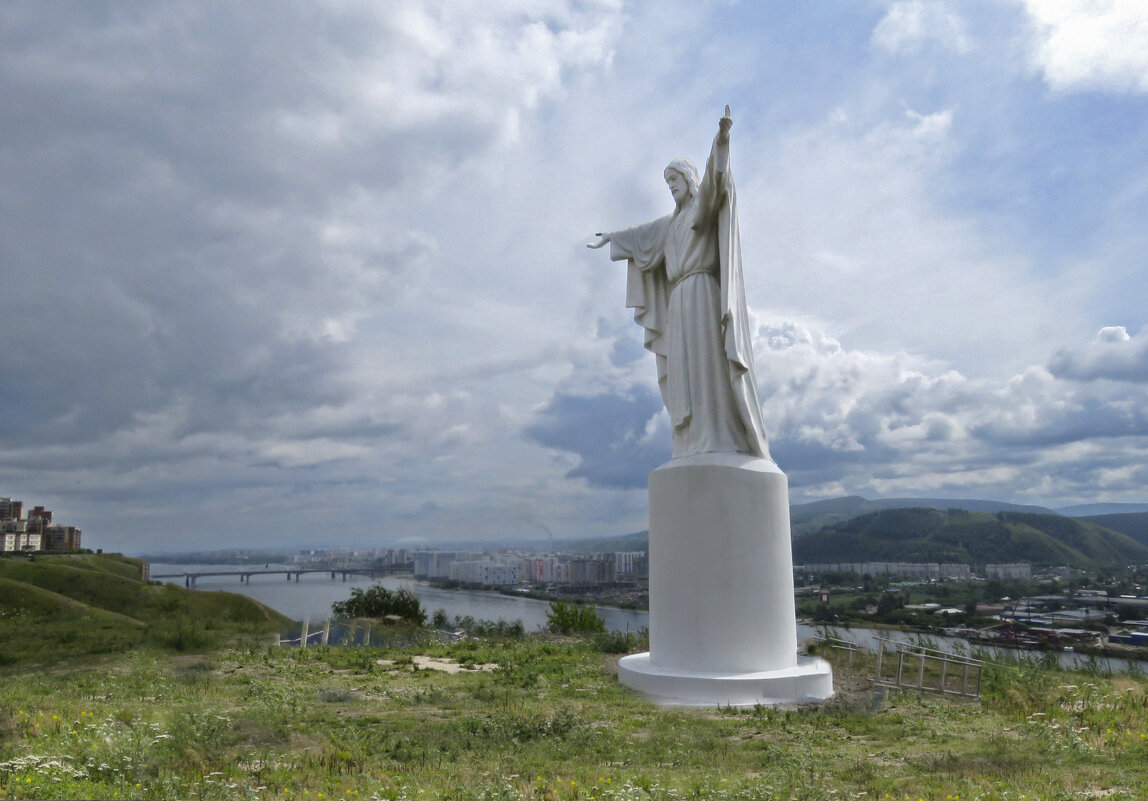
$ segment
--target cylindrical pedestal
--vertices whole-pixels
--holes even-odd
[[[674,459],[650,475],[650,652],[623,658],[618,672],[622,682],[669,704],[748,704],[823,700],[832,695],[832,671],[822,660],[798,659],[793,587],[787,479],[774,462],[741,454],[720,453]]]

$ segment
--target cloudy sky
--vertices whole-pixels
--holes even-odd
[[[584,247],[592,233],[648,220],[671,210],[661,168],[676,155],[704,159],[725,103],[734,108],[733,149],[760,389],[774,457],[788,474],[795,503],[836,495],[978,497],[1047,505],[1148,500],[1148,9],[1140,0],[814,0],[802,3],[592,0],[71,3],[15,0],[0,5],[0,494],[55,509],[59,521],[83,527],[86,545],[132,552],[266,544],[387,544],[406,538],[527,538],[625,533],[646,527],[646,473],[669,457],[669,436],[650,357],[624,303],[624,266]]]

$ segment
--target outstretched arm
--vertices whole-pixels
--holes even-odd
[[[594,234],[600,239],[596,242],[587,243],[586,247],[592,249],[598,249],[609,243],[611,240],[610,234],[598,233]]]

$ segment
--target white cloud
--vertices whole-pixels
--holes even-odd
[[[1031,59],[1050,87],[1060,91],[1148,92],[1148,7],[1140,0],[1021,0],[1036,28]]]
[[[903,108],[895,116],[831,121],[783,132],[764,152],[761,168],[751,180],[739,179],[739,205],[744,218],[742,244],[748,264],[747,287],[751,302],[763,311],[819,321],[818,325],[862,350],[927,352],[964,371],[991,372],[1001,379],[1047,355],[1045,341],[1055,341],[1066,325],[1078,325],[1069,287],[1049,286],[1013,240],[998,241],[975,212],[952,207],[945,199],[947,177],[961,154],[962,141],[954,130],[961,118],[953,108],[924,111]],[[1031,301],[1035,297],[1063,311],[1059,320]]]
[[[931,42],[958,53],[966,53],[970,46],[962,18],[950,9],[940,0],[905,0],[893,4],[872,33],[873,45],[892,53],[916,52]]]

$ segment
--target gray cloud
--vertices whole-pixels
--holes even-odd
[[[569,478],[584,478],[595,486],[620,489],[645,488],[649,472],[670,458],[668,426],[664,425],[654,434],[655,418],[662,410],[661,397],[643,388],[637,388],[625,397],[615,395],[581,396],[558,394],[540,411],[538,421],[525,429],[526,435],[546,447],[573,453],[579,457],[579,464],[566,473]]]
[[[561,1],[464,6],[405,0],[329,4],[173,2],[156,5],[47,4],[17,0],[0,5],[0,250],[5,308],[0,317],[0,492],[50,505],[114,548],[235,530],[297,541],[334,529],[365,543],[404,536],[487,536],[548,526],[569,534],[637,529],[645,523],[645,474],[670,454],[650,357],[624,305],[624,268],[581,246],[591,232],[668,212],[661,166],[679,153],[703,158],[723,103],[732,102],[749,302],[762,320],[755,352],[768,430],[797,499],[831,494],[990,493],[1042,503],[1136,495],[1144,453],[1144,336],[1079,345],[1080,334],[1115,319],[1143,326],[1139,272],[1145,201],[1140,107],[1120,96],[1070,103],[1036,88],[1017,44],[1023,8],[966,7],[959,20],[925,3],[832,4],[808,19],[804,6],[746,6]]]
[[[1124,326],[1108,326],[1099,331],[1095,341],[1085,348],[1072,349],[1066,348],[1057,351],[1050,360],[1048,369],[1054,375],[1060,378],[1086,382],[1104,379],[1118,381],[1139,383],[1148,382],[1148,331],[1143,330],[1135,336],[1129,336]]]

